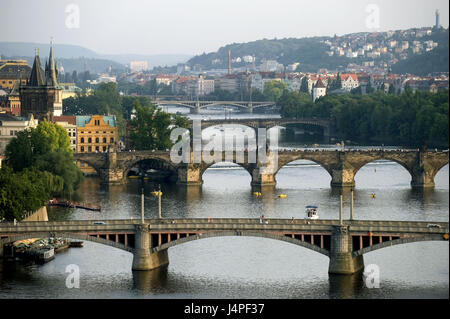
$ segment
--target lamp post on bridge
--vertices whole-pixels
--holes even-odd
[[[141,191],[141,221],[143,225],[145,223],[144,218],[144,188],[142,188]]]
[[[350,208],[350,220],[353,221],[354,219],[354,191],[352,187],[351,192],[351,197],[350,201],[351,199]]]
[[[162,219],[162,215],[161,202],[161,195],[162,197],[161,187],[159,183],[158,191],[155,191],[151,192],[152,195],[156,197],[158,197],[158,218],[161,219]]]
[[[162,193],[161,192],[161,187],[159,183],[158,198],[158,215],[159,219],[162,219],[161,204],[161,197]]]

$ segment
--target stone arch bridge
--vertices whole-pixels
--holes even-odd
[[[215,162],[231,162],[239,164],[250,174],[253,186],[276,185],[276,175],[280,168],[295,160],[310,160],[322,166],[331,175],[331,187],[355,187],[354,177],[361,167],[371,162],[379,160],[387,160],[396,162],[406,169],[411,176],[411,187],[416,188],[434,188],[434,178],[438,171],[449,162],[449,153],[445,151],[389,150],[346,151],[332,150],[293,150],[289,151],[281,150],[277,152],[272,151],[266,154],[266,159],[263,163],[256,152],[254,157],[247,151],[229,153],[220,152],[213,162],[207,162],[198,154],[190,153],[190,163],[184,163],[176,164],[172,162],[169,151],[147,151],[96,153],[79,153],[74,155],[75,159],[86,163],[93,167],[98,173],[104,183],[125,183],[127,179],[127,173],[131,168],[147,161],[151,161],[152,168],[166,170],[172,173],[172,180],[179,184],[194,185],[201,185],[203,172]],[[201,159],[196,164],[194,156]]]
[[[372,251],[395,245],[421,241],[448,241],[449,226],[447,222],[372,221],[364,220],[349,220],[341,222],[337,220],[312,220],[268,219],[261,223],[259,219],[240,218],[228,219],[200,219],[155,219],[142,221],[130,220],[105,220],[101,221],[81,220],[54,222],[22,222],[15,225],[11,223],[0,223],[0,256],[7,255],[6,245],[20,239],[40,237],[51,237],[58,236],[92,241],[127,251],[133,253],[133,270],[151,270],[169,263],[167,250],[171,247],[195,240],[207,238],[229,236],[247,236],[273,239],[301,246],[329,257],[329,273],[338,274],[352,274],[364,268],[363,255]]]

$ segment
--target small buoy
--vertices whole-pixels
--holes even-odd
[[[374,169],[374,172],[376,172],[376,166]]]
[[[449,234],[447,233],[443,235],[443,238],[446,240],[450,239],[449,238]]]
[[[253,192],[254,196],[259,196],[263,195],[259,192],[254,192],[254,194]]]
[[[371,196],[371,198],[376,198],[376,194],[372,193]]]
[[[284,194],[281,194],[277,197],[281,198],[285,198],[288,196]]]

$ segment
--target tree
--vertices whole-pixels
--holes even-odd
[[[0,185],[3,185],[0,189],[0,221],[3,220],[11,221],[15,219],[21,221],[26,213],[35,211],[44,205],[51,197],[51,192],[60,189],[61,183],[61,179],[47,172],[42,172],[36,169],[26,169],[20,173],[14,173],[12,169],[4,165],[0,170]]]
[[[170,114],[164,112],[159,109],[158,110],[154,104],[149,107],[144,107],[140,105],[139,101],[136,101],[134,107],[136,111],[136,117],[130,121],[130,143],[132,147],[138,150],[149,150],[156,149],[160,150],[169,149],[173,144],[170,138],[170,131],[169,127],[171,123]]]
[[[307,93],[309,93],[308,86],[308,80],[306,76],[305,75],[302,79],[300,88],[300,92]]]
[[[60,179],[62,184],[59,188],[50,187],[49,192],[53,195],[69,195],[78,188],[83,178],[82,173],[74,163],[73,153],[70,147],[70,140],[65,129],[58,125],[50,123],[44,119],[35,129],[31,128],[18,133],[16,138],[12,139],[6,148],[6,164],[13,169],[14,172],[21,172],[27,169],[36,169],[43,172],[47,172],[53,176],[52,182]]]
[[[265,83],[264,85],[264,89],[263,93],[267,100],[276,102],[282,95],[285,90],[287,90],[287,86],[288,85],[283,82],[273,80],[275,81],[270,81]]]

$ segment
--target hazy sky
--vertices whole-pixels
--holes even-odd
[[[433,26],[435,22],[435,10],[439,8],[441,25],[448,28],[449,24],[449,0],[248,0],[87,0],[0,0],[0,41],[31,42],[49,42],[51,36],[59,43],[80,45],[103,54],[135,53],[140,54],[162,54],[168,53],[197,54],[214,51],[224,45],[235,42],[246,42],[266,38],[273,38],[341,35],[354,32],[395,30],[413,27]]]

